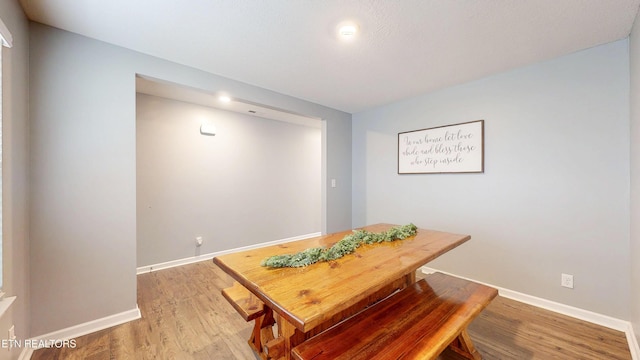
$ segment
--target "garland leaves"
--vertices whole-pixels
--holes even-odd
[[[387,231],[379,233],[374,233],[363,230],[356,230],[339,241],[329,248],[322,247],[310,248],[295,254],[276,255],[266,258],[261,262],[261,266],[276,268],[287,267],[304,267],[318,262],[335,260],[353,252],[363,244],[371,244],[401,240],[414,235],[417,233],[417,226],[410,224],[391,228]]]

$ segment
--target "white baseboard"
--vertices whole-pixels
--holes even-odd
[[[638,343],[637,338],[635,335],[634,329],[631,323],[630,324],[629,322],[628,327],[625,331],[626,336],[629,344],[630,350],[632,356],[632,360],[640,360],[640,347]]]
[[[320,236],[320,232],[314,233],[303,235],[277,240],[253,245],[215,252],[171,261],[150,265],[142,266],[137,268],[137,275],[184,265],[198,262],[213,259],[214,257],[236,252],[241,251],[254,249],[269,246],[300,240]]]
[[[141,318],[141,313],[137,305],[136,308],[123,312],[87,322],[63,329],[31,338],[29,342],[34,344],[40,341],[68,340],[109,328],[118,325]],[[38,348],[28,347],[24,347],[19,357],[19,360],[25,360],[30,359],[33,353]]]
[[[4,297],[5,294],[2,292],[0,292],[0,318],[7,311],[16,299],[17,298],[16,296],[8,297]]]
[[[420,270],[426,274],[438,272],[489,286],[498,290],[500,296],[538,307],[564,315],[616,330],[624,332],[626,335],[633,360],[640,360],[640,351],[631,322],[615,318],[605,315],[563,304],[522,293],[478,281],[424,266]]]
[[[24,347],[18,358],[18,360],[27,360],[31,359],[32,355],[33,355],[34,349],[29,347]]]

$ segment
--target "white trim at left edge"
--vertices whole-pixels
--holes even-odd
[[[36,343],[40,340],[65,340],[72,339],[98,331],[141,318],[141,314],[139,309],[136,305],[136,308],[123,312],[70,327],[32,338],[31,343]],[[30,359],[33,353],[38,348],[25,347],[22,351],[18,359],[21,360],[25,360]]]

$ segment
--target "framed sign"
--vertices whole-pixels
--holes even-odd
[[[449,173],[484,173],[484,119],[470,122],[399,133],[398,138],[398,174]]]

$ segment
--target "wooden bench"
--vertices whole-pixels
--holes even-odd
[[[482,358],[473,345],[466,330],[469,324],[497,295],[497,290],[483,285],[439,273],[434,273],[384,300],[295,347],[292,351],[292,358],[300,360],[346,359],[350,360],[393,359],[434,359],[448,347],[465,358],[476,360]]]
[[[247,289],[238,282],[234,282],[233,286],[222,290],[222,294],[230,303],[234,308],[247,322],[255,320],[254,327],[248,342],[251,347],[263,358],[268,358],[264,351],[264,344],[274,339],[272,328],[274,323],[272,310],[265,306],[263,302]]]
[[[253,320],[258,317],[264,315],[264,303],[242,285],[237,282],[234,282],[233,286],[222,290],[222,294],[230,303],[234,308],[247,322]]]

